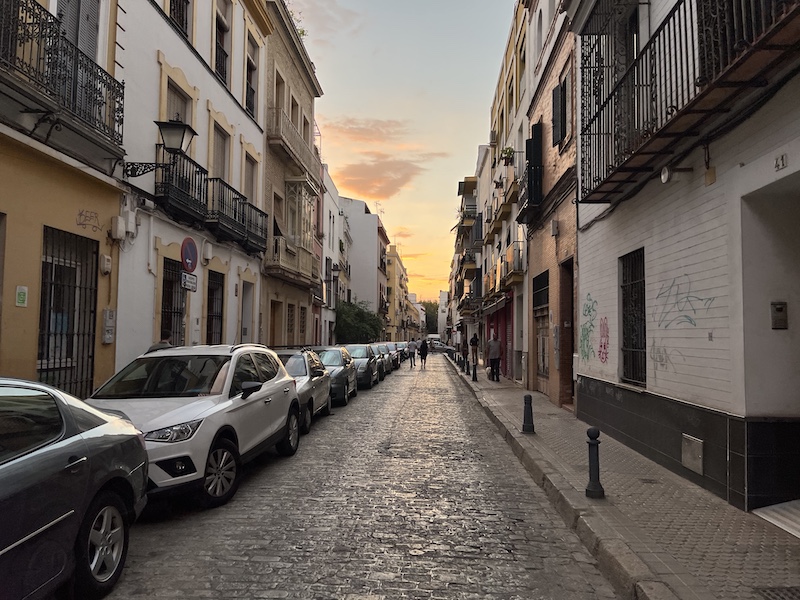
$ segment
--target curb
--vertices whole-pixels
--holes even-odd
[[[538,451],[528,434],[524,434],[507,418],[494,412],[478,386],[473,384],[449,356],[447,361],[454,367],[459,378],[473,394],[518,459],[537,485],[544,491],[548,499],[570,529],[575,532],[586,548],[595,559],[602,574],[626,600],[682,600],[656,573],[655,574],[613,527],[603,518],[601,512],[621,518],[619,511],[607,500],[591,500],[578,492]]]

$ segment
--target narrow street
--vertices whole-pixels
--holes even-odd
[[[152,503],[133,529],[127,566],[120,582],[109,598],[116,600],[147,598],[227,598],[388,599],[399,598],[584,599],[617,597],[575,535],[564,524],[493,427],[476,401],[441,355],[431,355],[426,370],[410,369],[407,362],[372,390],[363,390],[345,407],[337,407],[331,416],[317,419],[294,457],[285,459],[272,452],[248,465],[240,490],[230,505],[202,512],[187,502]]]

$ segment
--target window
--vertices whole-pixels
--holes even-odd
[[[232,397],[242,392],[242,384],[246,382],[261,382],[261,376],[250,354],[244,354],[239,357],[236,365],[229,395]]]
[[[55,399],[47,393],[38,390],[16,387],[1,387],[0,392],[0,465],[34,450],[59,437],[63,429],[63,421]]]
[[[93,384],[93,359],[95,348],[95,333],[97,294],[98,246],[96,241],[45,226],[44,233],[41,268],[41,292],[39,310],[38,355],[38,379],[80,397],[86,397],[91,393]]]
[[[257,184],[257,163],[248,153],[245,158],[244,187],[244,193],[248,200],[254,205],[258,204],[256,196]]]
[[[231,8],[230,0],[217,0],[216,24],[215,65],[215,72],[218,78],[227,86],[229,82],[228,78],[229,70],[230,36],[230,25],[229,27]]]
[[[184,35],[188,38],[189,34],[190,19],[189,17],[191,13],[190,0],[170,0],[170,17]]]
[[[228,177],[228,162],[229,146],[230,136],[222,129],[216,125],[214,126],[213,167],[212,176],[226,180]]]
[[[185,346],[185,323],[186,291],[181,284],[181,262],[164,258],[162,284],[161,329],[169,329],[172,333],[174,346]]]
[[[291,96],[290,105],[290,112],[289,116],[292,123],[299,133],[300,130],[300,110],[299,105],[295,98]]]
[[[61,21],[65,38],[95,61],[97,53],[97,42],[100,4],[99,0],[61,0],[58,4],[58,8],[61,15]]]
[[[298,326],[299,332],[300,337],[302,342],[305,343],[306,328],[307,314],[307,307],[302,306],[300,309],[300,314]]]
[[[275,75],[275,97],[274,102],[276,108],[282,110],[280,111],[285,111],[286,105],[286,85],[284,80],[280,74],[276,72]]]
[[[549,271],[545,271],[533,279],[533,308],[537,348],[537,374],[543,376],[549,376],[549,339],[550,335],[549,326]]]
[[[302,122],[302,136],[305,141],[310,147],[312,143],[311,134],[311,129],[309,120],[305,117],[303,117]]]
[[[622,380],[637,385],[645,386],[646,382],[646,330],[644,250],[641,248],[620,258],[621,276],[622,323],[622,342],[621,346],[623,363],[622,368]]]
[[[247,38],[246,81],[245,94],[245,107],[247,111],[251,116],[255,116],[256,98],[257,100],[256,91],[258,87],[258,46],[249,34]]]
[[[291,346],[295,344],[295,305],[291,304],[287,304],[287,344]]]
[[[169,81],[167,91],[167,111],[166,115],[167,119],[178,119],[185,123],[191,123],[191,105],[189,97],[173,82]]]
[[[568,67],[563,74],[559,83],[552,91],[552,119],[553,147],[562,145],[569,140],[571,135],[572,119],[572,95],[571,72]]]
[[[262,381],[266,382],[271,380],[278,376],[280,369],[272,356],[264,353],[254,353],[253,356],[260,372],[262,376]]]
[[[208,277],[207,304],[207,319],[206,344],[222,344],[222,328],[224,301],[224,274],[208,270]]]

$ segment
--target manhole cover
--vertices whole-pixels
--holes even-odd
[[[764,600],[800,600],[800,587],[776,587],[774,588],[755,588],[754,591],[761,595]]]

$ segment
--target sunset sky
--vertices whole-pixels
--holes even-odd
[[[409,290],[421,300],[438,300],[439,290],[447,290],[454,239],[450,230],[456,223],[460,199],[457,195],[458,181],[475,173],[478,145],[489,141],[490,107],[513,14],[514,0],[287,0],[307,34],[304,41],[325,94],[316,104],[316,117],[321,133],[321,151],[341,195],[368,201],[371,210],[380,214],[392,242],[397,244],[410,278]]]

